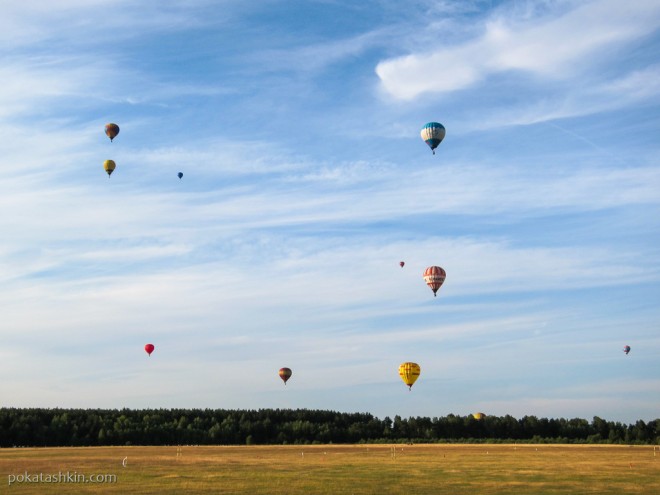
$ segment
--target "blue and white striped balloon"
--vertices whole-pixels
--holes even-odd
[[[437,147],[442,141],[444,139],[446,131],[443,125],[437,122],[429,122],[423,127],[421,131],[421,135],[422,139],[426,142],[431,149],[434,155]]]

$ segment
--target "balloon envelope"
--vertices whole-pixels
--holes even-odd
[[[411,362],[404,362],[399,367],[399,374],[404,383],[408,386],[410,391],[412,386],[420,375],[421,369],[419,365],[415,363]]]
[[[279,370],[279,374],[280,378],[284,381],[285,385],[288,380],[292,375],[292,370],[289,368],[284,367]]]
[[[429,266],[424,272],[423,277],[426,283],[432,290],[435,296],[437,296],[437,292],[444,282],[446,277],[446,273],[445,270],[438,266]]]
[[[153,344],[146,344],[144,348],[145,350],[148,354],[150,356],[153,351],[154,351],[155,347]]]
[[[405,263],[404,261],[400,261],[400,263],[399,261],[400,267],[404,267]]]
[[[183,173],[182,172],[178,172],[178,173],[177,175],[180,180],[183,176]]]
[[[626,355],[630,352],[631,349],[630,346],[626,345],[623,350]]]
[[[111,142],[118,134],[120,130],[118,125],[113,123],[109,123],[105,125],[105,131],[106,135],[110,138]]]
[[[441,124],[437,122],[429,122],[422,128],[420,133],[422,138],[427,144],[435,155],[435,150],[445,137],[446,132],[445,127]]]
[[[114,170],[115,170],[116,166],[115,162],[112,160],[105,160],[103,165],[104,169],[108,175],[110,178],[110,176]]]
[[[474,413],[471,415],[475,418],[473,419],[479,420],[477,421],[484,419],[486,415],[485,414],[481,412],[476,412],[478,413]]]

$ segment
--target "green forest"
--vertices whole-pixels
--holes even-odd
[[[660,444],[660,418],[647,423],[639,419],[633,424],[624,424],[595,417],[590,421],[585,419],[541,418],[529,415],[519,419],[509,416],[485,416],[481,419],[451,414],[441,417],[378,418],[368,413],[348,413],[320,410],[295,409],[226,410],[218,409],[90,409],[0,408],[0,447],[155,445],[212,445],[394,443],[478,443],[600,443],[623,444]]]

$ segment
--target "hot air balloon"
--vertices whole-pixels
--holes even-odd
[[[400,261],[400,263],[399,261],[400,267],[404,267],[405,263],[404,261]]]
[[[436,298],[438,289],[440,288],[445,280],[446,276],[445,270],[440,267],[436,266],[430,266],[424,271],[423,277],[426,283],[432,290],[434,294]]]
[[[155,347],[153,344],[146,344],[144,347],[145,351],[148,353],[149,357],[153,351],[154,351]]]
[[[285,385],[288,380],[292,375],[292,370],[289,368],[284,367],[279,370],[279,375],[282,380],[283,380]]]
[[[177,175],[180,180],[183,176],[183,173],[182,172],[178,172],[178,173]]]
[[[625,345],[627,346],[624,346],[623,350],[626,355],[630,352],[631,348],[629,345]]]
[[[115,170],[116,166],[115,162],[112,160],[105,160],[103,166],[109,177],[112,173]]]
[[[408,386],[410,391],[412,386],[420,375],[421,369],[419,365],[415,363],[411,362],[404,362],[399,367],[399,374],[404,383]]]
[[[486,415],[485,414],[481,412],[476,412],[478,413],[473,413],[472,416],[473,416],[475,420],[479,421],[485,418]]]
[[[118,134],[120,130],[118,125],[113,123],[109,123],[105,125],[105,132],[112,142],[113,140]]]
[[[446,131],[444,126],[437,122],[428,122],[421,130],[421,136],[422,138],[432,150],[433,154],[435,154],[435,150],[442,141],[444,139]]]

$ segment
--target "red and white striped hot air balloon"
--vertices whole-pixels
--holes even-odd
[[[446,277],[446,273],[444,269],[438,266],[429,266],[424,272],[423,277],[426,283],[432,290],[434,294],[434,297],[437,296],[437,292],[444,282]]]

